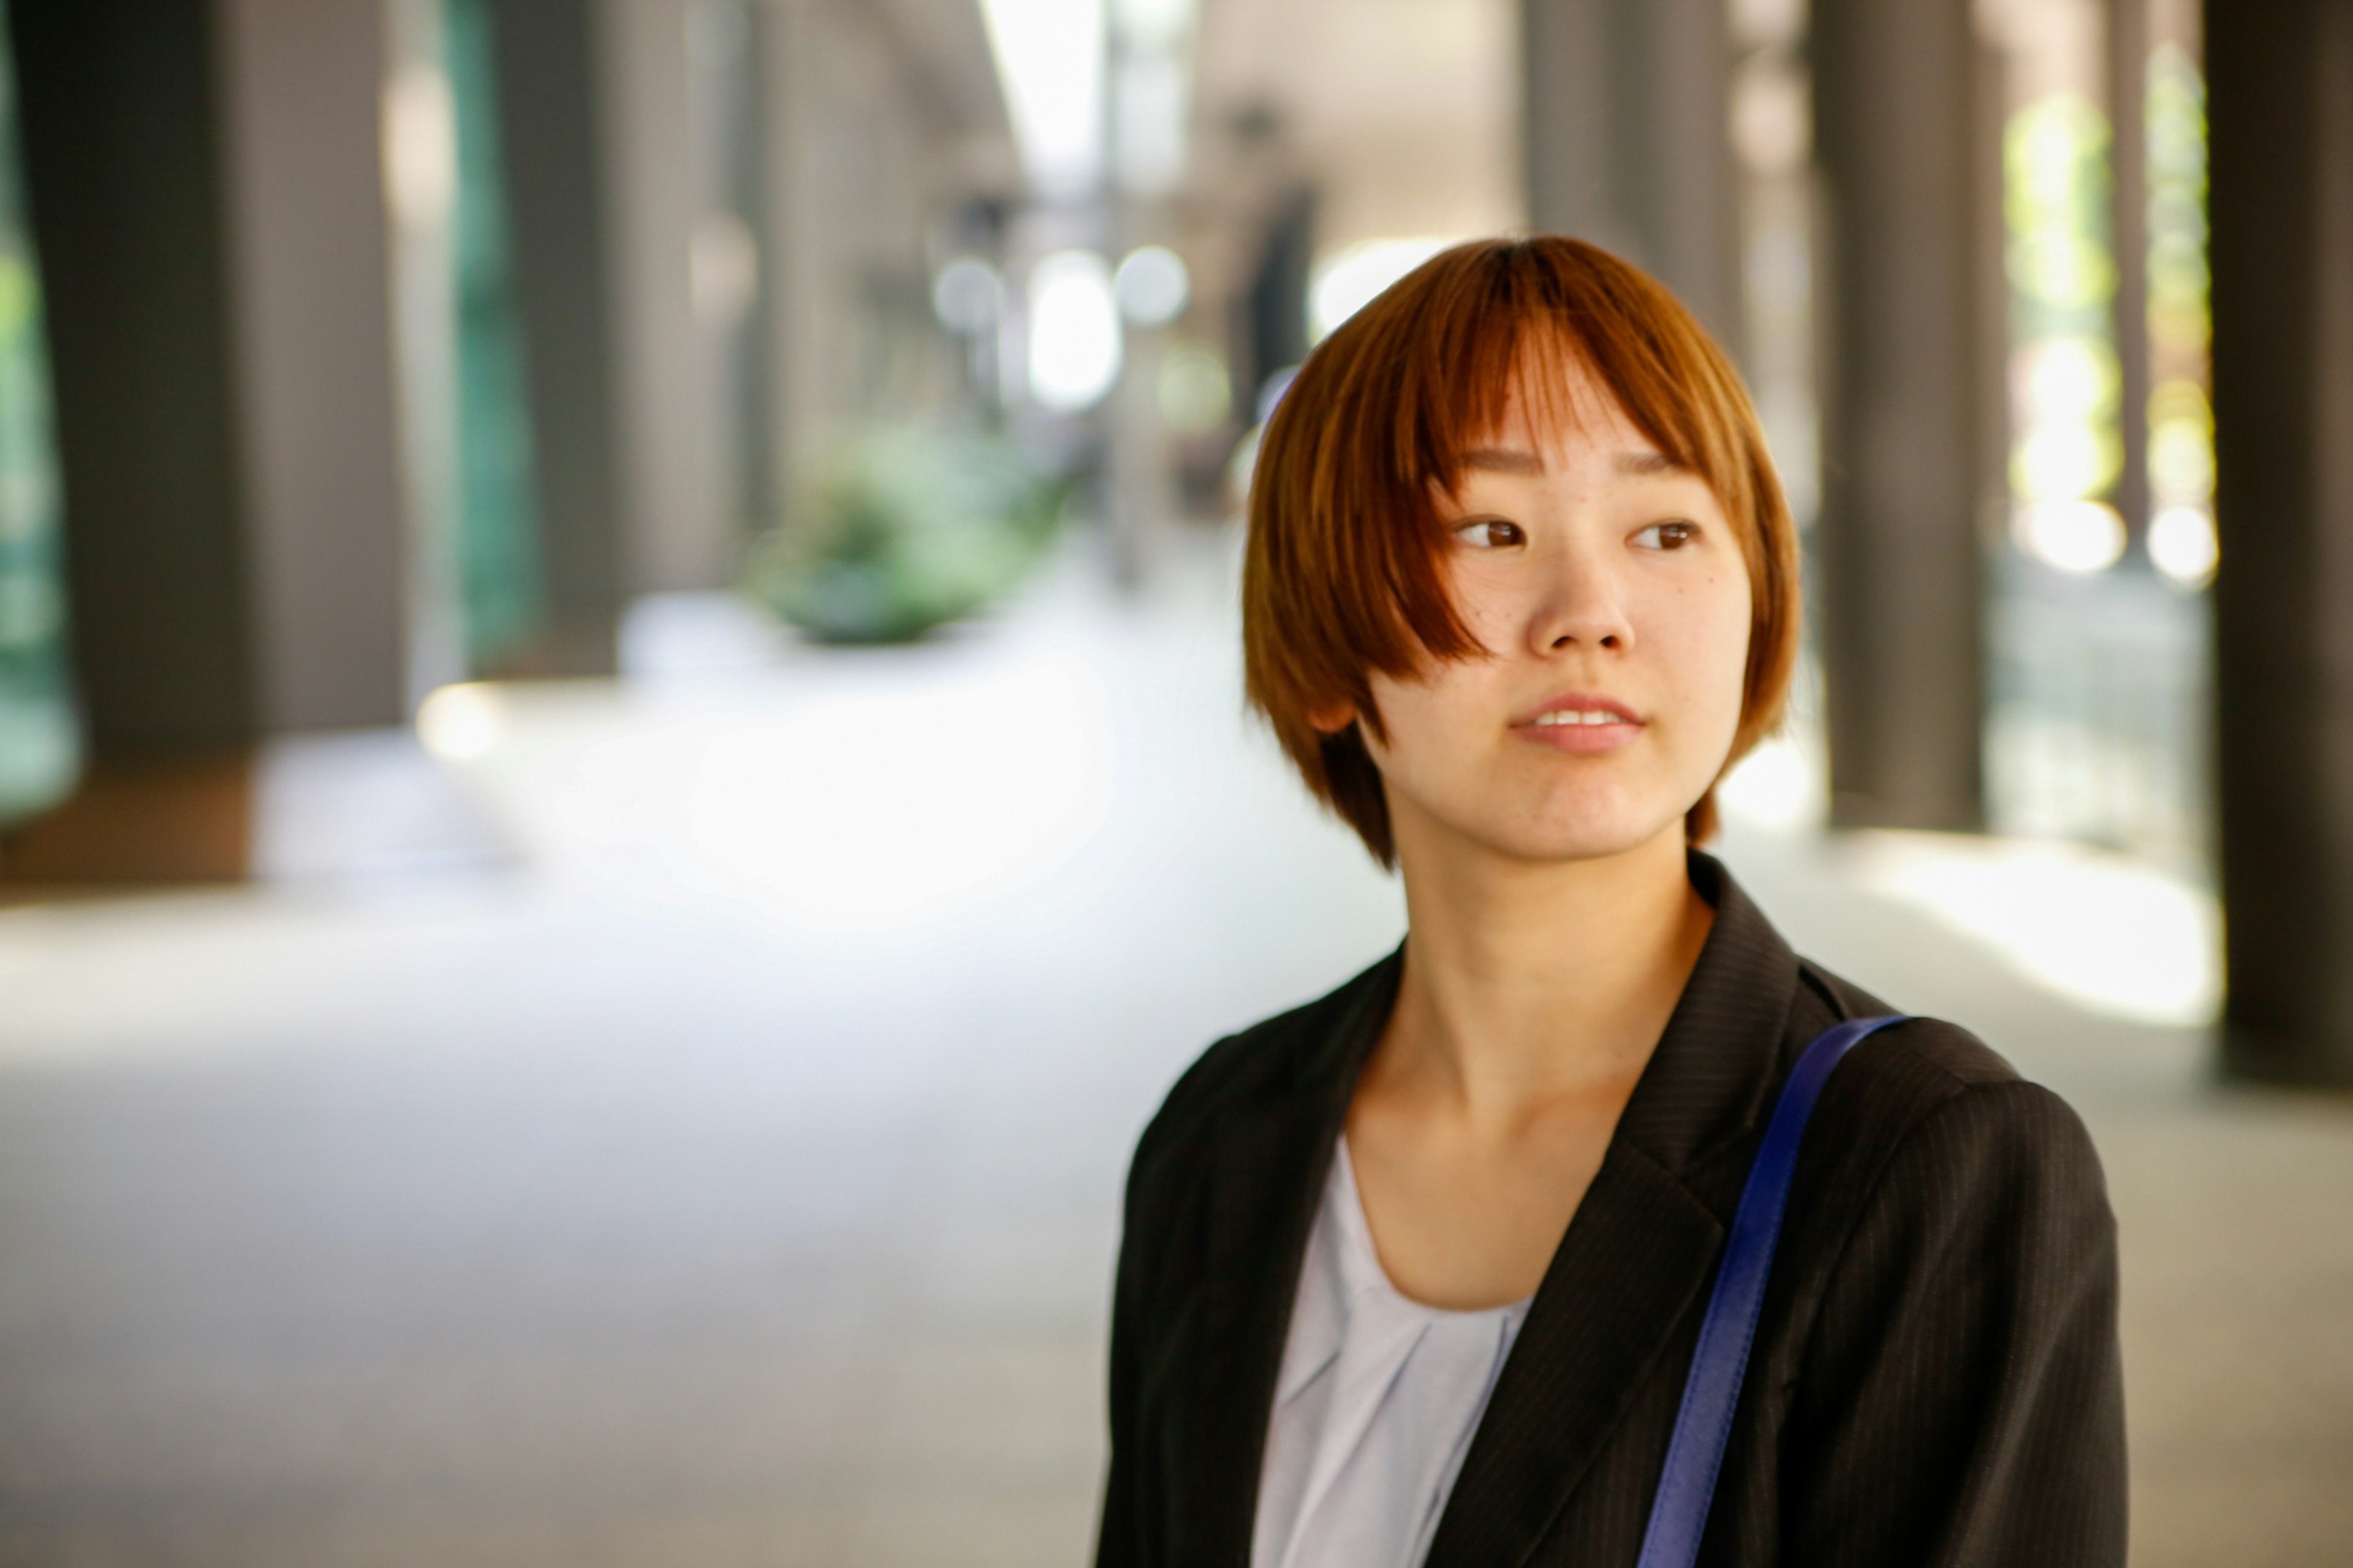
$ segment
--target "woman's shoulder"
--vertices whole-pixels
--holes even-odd
[[[1911,1016],[1812,959],[1799,960],[1801,991],[1792,1015],[1795,1032],[1807,1037],[1841,1020],[1901,1015],[1905,1021],[1884,1032],[1890,1040],[1900,1038],[1904,1044],[1903,1058],[1917,1069],[1958,1087],[2023,1081],[2016,1068],[1982,1039],[1962,1026],[1931,1016]],[[1871,1059],[1858,1053],[1856,1062]]]
[[[2105,1184],[2089,1132],[2073,1109],[2055,1091],[2025,1077],[2010,1061],[1967,1027],[1930,1016],[1906,1016],[1854,1048],[1829,1082],[1816,1114],[1824,1143],[1867,1167],[1871,1184],[1883,1196],[1902,1193],[1920,1202],[1951,1201],[2054,1185],[2105,1202]],[[1888,1015],[1901,1011],[1818,964],[1804,961],[1802,1014],[1798,1033],[1807,1037],[1840,1019]]]

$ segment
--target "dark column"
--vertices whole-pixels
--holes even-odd
[[[2261,7],[2209,3],[2205,15],[2211,134],[2211,209],[2218,519],[2222,559],[2214,587],[2221,887],[2227,917],[2226,1069],[2243,1077],[2353,1084],[2353,8],[2333,0],[2282,0]]]
[[[13,0],[8,9],[18,66],[27,186],[48,308],[73,653],[91,762],[80,793],[6,846],[6,872],[18,879],[236,877],[248,868],[251,748],[270,731],[393,723],[404,717],[407,600],[391,363],[379,118],[383,40],[379,11],[367,0]]]
[[[1269,379],[1278,371],[1300,365],[1309,350],[1308,296],[1315,232],[1316,204],[1314,191],[1303,187],[1284,198],[1267,225],[1258,263],[1243,301],[1246,380],[1235,399],[1249,419],[1254,419]]]
[[[550,630],[543,647],[522,664],[530,674],[602,675],[615,668],[617,618],[625,595],[622,520],[626,513],[617,376],[617,370],[598,12],[592,0],[493,0],[511,237],[528,367]]]
[[[1737,353],[1740,336],[1737,189],[1728,128],[1731,53],[1723,0],[1523,0],[1525,134],[1529,214],[1534,228],[1587,238],[1636,262],[1665,282],[1727,347]]]
[[[1825,667],[1833,818],[1837,824],[1965,830],[1981,826],[1980,523],[2000,494],[1998,353],[2001,343],[1997,123],[1984,100],[1990,72],[1971,26],[1969,0],[1816,0],[1810,20],[1818,156],[1824,207],[1816,253],[1816,298],[1822,335],[1822,502],[1816,533],[1819,643]]]
[[[204,0],[13,0],[8,8],[16,55],[28,192],[44,277],[67,521],[65,550],[77,681],[95,755],[237,747],[259,723],[235,426],[222,156],[210,5]]]
[[[2113,500],[2137,546],[2144,540],[2152,505],[2147,466],[2147,405],[2152,384],[2148,322],[2147,138],[2147,69],[2152,43],[2148,0],[2107,0],[2108,66],[2106,75],[2112,132],[2111,170],[2113,254],[2117,273],[2114,310],[2120,385],[2119,425],[2123,461]]]

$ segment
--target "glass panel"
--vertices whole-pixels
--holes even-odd
[[[80,741],[68,673],[65,595],[60,556],[58,489],[52,433],[50,393],[38,271],[25,204],[16,121],[14,64],[8,53],[5,6],[0,6],[0,825],[17,820],[54,805],[71,789],[80,768]]]
[[[2073,838],[2127,851],[2183,873],[2202,874],[2207,852],[2206,733],[2208,617],[2201,590],[2212,569],[2211,427],[2204,395],[2203,115],[2195,65],[2177,43],[2162,42],[2124,93],[2146,93],[2148,320],[2116,321],[2116,262],[2110,223],[2110,132],[2096,72],[2099,13],[2084,0],[2037,1],[2011,38],[2012,99],[2004,143],[2010,316],[2011,522],[1991,581],[1988,782],[1992,825],[2009,834]],[[2147,331],[2155,391],[2147,411],[2152,518],[2126,520],[2116,510],[2124,419],[2117,332]]]
[[[467,660],[471,674],[494,674],[520,654],[544,621],[544,601],[533,443],[521,325],[514,306],[502,167],[492,26],[487,0],[446,0],[443,45],[457,125],[459,178],[453,236],[457,321],[458,562]]]

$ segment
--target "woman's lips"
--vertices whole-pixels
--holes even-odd
[[[1618,750],[1639,737],[1643,723],[1614,700],[1588,699],[1553,703],[1533,717],[1513,726],[1514,732],[1531,742],[1572,754],[1594,754]]]

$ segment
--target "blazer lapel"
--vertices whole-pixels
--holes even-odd
[[[1633,1392],[1652,1371],[1713,1272],[1724,1226],[1672,1176],[1623,1140],[1613,1142],[1545,1278],[1492,1395],[1425,1561],[1425,1568],[1488,1568],[1524,1562],[1612,1433]]]
[[[1366,974],[1364,985],[1340,1011],[1297,1079],[1278,1095],[1229,1113],[1220,1128],[1210,1194],[1204,1305],[1204,1355],[1187,1401],[1192,1412],[1175,1473],[1187,1477],[1197,1489],[1176,1505],[1196,1512],[1187,1533],[1208,1548],[1198,1562],[1245,1568],[1251,1550],[1260,1471],[1297,1283],[1314,1218],[1359,1069],[1388,1016],[1402,961],[1396,955]]]

